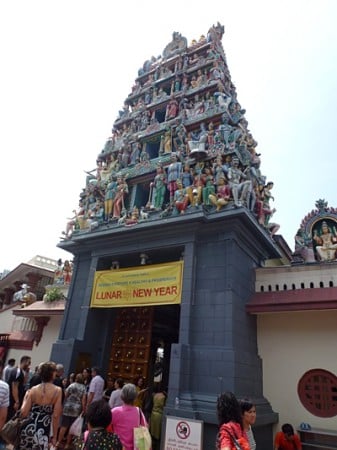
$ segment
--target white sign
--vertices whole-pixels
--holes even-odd
[[[164,450],[202,450],[203,430],[203,421],[170,416],[166,416],[165,438],[164,445]]]

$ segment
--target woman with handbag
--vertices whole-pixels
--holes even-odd
[[[21,431],[19,443],[15,446],[15,450],[26,450],[31,449],[48,450],[50,441],[55,447],[57,434],[62,407],[62,393],[61,388],[52,384],[56,374],[56,364],[53,362],[45,362],[40,367],[41,383],[26,392],[21,409],[21,418],[29,418],[28,423],[26,421]],[[52,428],[52,437],[50,437],[51,426]]]
[[[128,383],[123,386],[121,394],[121,398],[123,402],[123,406],[116,407],[111,410],[112,418],[112,422],[111,422],[113,430],[119,437],[125,449],[126,450],[134,450],[138,447],[135,444],[134,429],[142,428],[140,432],[146,431],[143,427],[147,429],[148,425],[144,416],[140,408],[134,406],[134,402],[137,396],[136,386],[132,383]]]
[[[242,415],[240,405],[234,394],[231,392],[225,392],[218,397],[217,402],[217,413],[220,427],[217,438],[216,447],[217,450],[250,450],[247,436],[243,428]]]
[[[78,373],[76,376],[75,381],[68,386],[65,391],[65,398],[63,406],[63,412],[61,420],[61,426],[59,431],[58,442],[56,446],[58,448],[62,448],[62,443],[66,433],[68,430],[65,449],[70,449],[71,443],[73,436],[70,431],[72,425],[77,418],[85,411],[86,403],[86,390],[85,386],[83,382],[83,377],[81,373]]]

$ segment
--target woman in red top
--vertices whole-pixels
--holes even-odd
[[[275,442],[274,446],[275,450],[302,450],[302,446],[299,437],[294,432],[294,430],[291,424],[285,423],[287,424],[282,425],[281,430],[283,431],[278,432],[275,437]]]
[[[238,401],[233,393],[229,392],[225,392],[218,397],[217,404],[217,411],[220,429],[217,437],[216,450],[230,450],[235,449],[234,439],[238,441],[243,450],[250,450],[250,448],[246,434],[243,428],[241,409]]]

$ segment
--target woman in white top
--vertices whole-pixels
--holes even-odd
[[[118,377],[115,381],[114,385],[115,389],[111,394],[109,401],[110,410],[118,406],[122,406],[123,402],[121,398],[121,394],[124,383],[123,379]]]
[[[252,428],[256,420],[256,408],[254,403],[249,399],[245,398],[239,400],[240,407],[241,407],[243,427],[248,439],[251,450],[256,450],[256,444],[253,433]]]

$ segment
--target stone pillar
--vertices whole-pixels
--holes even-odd
[[[249,397],[256,403],[257,409],[258,448],[272,448],[272,426],[277,420],[277,415],[263,394],[262,362],[258,354],[256,318],[246,313],[245,306],[255,291],[255,268],[260,265],[261,258],[266,249],[263,242],[266,236],[257,224],[252,230],[243,230],[239,218],[229,227],[222,223],[201,231],[196,237],[193,250],[185,248],[185,259],[194,263],[188,265],[188,276],[191,281],[189,291],[184,290],[184,296],[181,307],[179,343],[172,346],[169,385],[169,396],[166,409],[166,414],[182,417],[204,420],[204,448],[213,448],[217,430],[216,399],[220,393],[227,390],[234,392],[237,397]],[[174,407],[174,398],[179,397],[179,410]],[[187,272],[184,266],[184,279]]]

